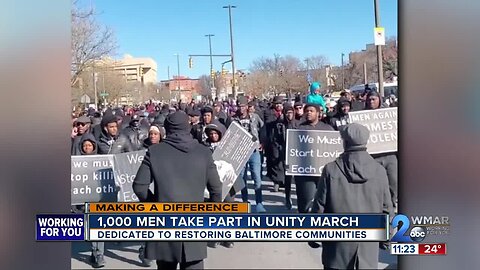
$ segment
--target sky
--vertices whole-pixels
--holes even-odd
[[[120,1],[110,0],[82,0],[79,5],[86,7],[93,6],[96,11],[98,21],[114,30],[118,45],[115,58],[122,58],[126,53],[135,57],[150,57],[157,62],[157,80],[165,80],[178,74],[176,53],[180,55],[180,75],[196,78],[210,72],[210,57],[193,57],[193,68],[189,68],[188,63],[189,55],[198,54],[209,54],[209,43],[206,34],[215,34],[211,39],[213,54],[230,54],[230,39],[228,10],[221,7],[229,5],[237,6],[232,11],[232,20],[235,69],[248,70],[254,60],[265,57],[292,55],[302,60],[307,57],[321,55],[325,56],[331,65],[341,65],[341,54],[345,53],[346,57],[343,61],[348,61],[348,52],[365,49],[365,45],[374,41],[375,14],[374,16],[374,0],[300,0],[296,1],[290,0],[169,0]],[[381,26],[385,28],[386,37],[397,36],[398,24],[398,0],[378,0]],[[213,69],[221,70],[221,63],[230,59],[229,57],[213,57]],[[231,70],[231,65],[226,63],[225,68]]]

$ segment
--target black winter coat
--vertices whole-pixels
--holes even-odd
[[[384,168],[379,164],[365,151],[347,151],[334,161],[325,165],[318,187],[312,209],[313,213],[358,213],[393,214],[393,210],[388,185],[387,175]],[[376,269],[378,266],[378,242],[323,242],[322,261],[325,267],[339,269],[343,269],[347,268],[350,262],[355,260],[359,262],[359,269]]]
[[[150,182],[154,182],[154,191],[153,198],[155,202],[203,202],[205,186],[207,188],[214,202],[221,202],[222,185],[210,150],[206,146],[202,145],[185,133],[181,135],[170,135],[160,143],[150,147],[136,175],[133,185],[133,189],[140,201],[147,201]],[[191,261],[202,260],[207,257],[207,242],[146,242],[146,258],[174,262],[181,262],[183,250],[187,262]]]
[[[111,137],[111,136],[104,133],[100,134],[100,139],[98,145],[99,150],[98,153],[101,154],[116,154],[130,152],[135,150],[134,148],[127,137],[123,134],[121,134],[115,137]]]
[[[270,176],[273,182],[278,183],[285,183],[285,168],[286,146],[286,137],[288,129],[296,129],[298,126],[298,121],[294,119],[292,121],[288,121],[283,115],[276,121],[270,140],[271,142],[271,165],[272,167],[270,171],[271,175]]]
[[[72,138],[71,143],[71,155],[81,155],[81,151],[82,145],[81,147],[82,141],[82,139],[83,135],[77,135],[76,137]],[[91,127],[90,130],[85,133],[84,135],[86,134],[90,134],[92,129]],[[96,141],[98,141],[97,139]]]
[[[122,133],[128,138],[135,150],[141,150],[143,145],[144,140],[148,138],[148,128],[142,125],[143,126],[135,127],[129,126],[122,131],[121,133]]]

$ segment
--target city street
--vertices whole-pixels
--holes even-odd
[[[315,249],[310,248],[307,243],[295,242],[236,242],[233,249],[228,249],[222,246],[215,248],[208,248],[208,257],[205,262],[205,269],[255,268],[276,269],[289,268],[322,269],[321,256],[321,248]],[[138,255],[139,243],[129,242],[118,243],[114,242],[107,242],[105,254],[106,266],[102,269],[136,269],[140,268],[149,269],[156,269],[155,263],[150,267],[142,267]],[[283,189],[275,193],[273,192],[273,185],[271,181],[263,181],[263,191],[264,205],[269,213],[286,213],[290,212],[284,207],[284,196]],[[90,244],[83,242],[74,242],[72,245],[72,269],[93,269],[89,263],[90,251]],[[379,269],[397,269],[397,264],[396,257],[388,254],[388,251],[380,250]],[[295,209],[289,210],[293,213],[296,212],[296,203],[295,186],[292,184],[292,198]],[[249,188],[250,202],[254,203],[254,193],[253,188]],[[256,207],[252,207],[253,212]],[[240,200],[237,194],[237,200]]]

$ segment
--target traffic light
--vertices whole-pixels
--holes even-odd
[[[142,77],[144,75],[143,70],[143,68],[141,67],[139,67],[139,76]]]
[[[191,56],[189,59],[189,68],[192,68],[193,66],[193,60]]]
[[[224,75],[228,74],[227,73],[227,70],[222,68],[221,74]]]
[[[216,75],[215,69],[214,71],[212,68],[211,73],[212,74],[210,74],[212,79],[215,79]]]
[[[280,76],[283,76],[283,70],[280,70]]]

